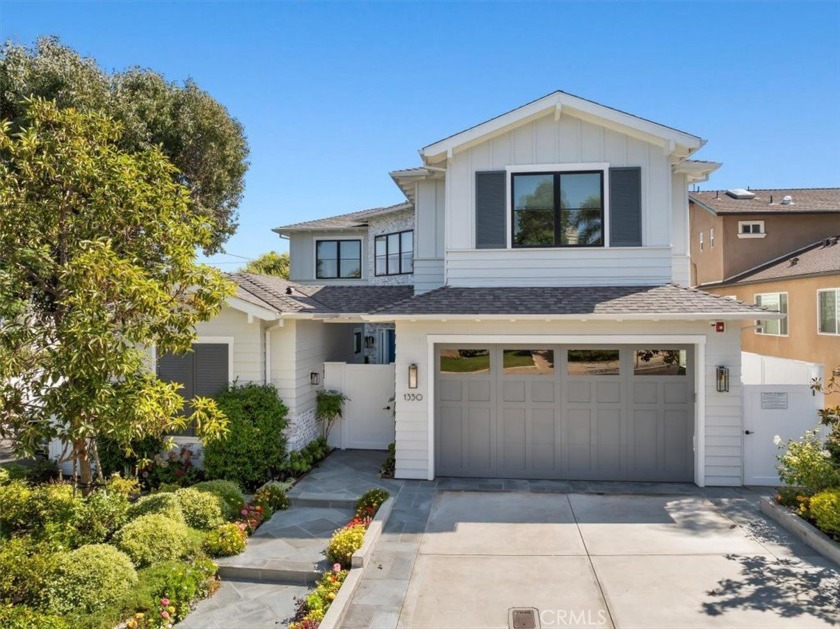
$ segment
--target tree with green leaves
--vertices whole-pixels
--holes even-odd
[[[122,126],[100,113],[85,113],[41,100],[27,101],[16,131],[7,121],[0,128],[0,438],[11,438],[20,454],[32,454],[44,440],[58,438],[65,447],[65,458],[75,460],[84,489],[92,485],[91,462],[96,460],[96,437],[107,437],[127,448],[132,441],[181,429],[193,421],[199,433],[211,440],[224,434],[227,422],[211,399],[192,399],[190,415],[181,412],[185,402],[178,392],[180,385],[160,381],[153,372],[147,347],[176,354],[191,350],[196,324],[217,314],[234,288],[217,269],[196,263],[196,250],[212,242],[215,227],[205,215],[194,212],[187,187],[177,182],[176,169],[158,147],[129,152],[122,149]]]
[[[204,248],[207,254],[218,252],[237,227],[236,209],[242,198],[249,151],[242,126],[224,107],[189,79],[182,85],[166,81],[164,77],[148,69],[134,68],[110,74],[89,58],[84,58],[55,38],[39,38],[33,48],[7,42],[0,52],[0,118],[11,122],[13,131],[21,129],[27,122],[26,99],[36,97],[55,101],[59,108],[73,107],[83,112],[102,113],[119,122],[124,130],[118,141],[120,149],[131,152],[157,147],[177,168],[171,172],[174,180],[185,185],[190,193],[189,200],[197,213],[202,213],[212,220],[213,235]]]
[[[288,251],[280,254],[274,251],[270,251],[249,262],[242,269],[244,272],[267,275],[277,276],[289,280],[289,267],[290,263]]]

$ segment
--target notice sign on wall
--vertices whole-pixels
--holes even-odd
[[[761,392],[761,409],[788,409],[788,394],[783,392]]]

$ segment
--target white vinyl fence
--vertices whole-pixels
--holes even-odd
[[[395,441],[395,423],[393,411],[395,384],[395,364],[355,364],[332,362],[326,362],[325,366],[324,389],[340,391],[349,398],[343,409],[343,418],[334,425],[329,437],[330,445],[343,449],[362,449],[385,450],[389,444]]]

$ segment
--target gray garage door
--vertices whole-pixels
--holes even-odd
[[[513,346],[443,345],[436,348],[435,469],[438,476],[693,482],[694,378],[692,348],[685,346],[635,347],[569,346],[519,347]]]

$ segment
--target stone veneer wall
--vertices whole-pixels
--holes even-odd
[[[375,276],[375,236],[410,230],[415,230],[414,210],[407,210],[402,212],[386,215],[380,218],[374,218],[369,221],[367,247],[368,245],[368,265],[367,276],[371,285],[408,285],[413,284],[413,274],[382,276]]]
[[[316,417],[315,409],[313,408],[293,418],[290,418],[288,425],[284,432],[287,439],[287,451],[299,450],[316,438],[321,435],[321,426]]]

